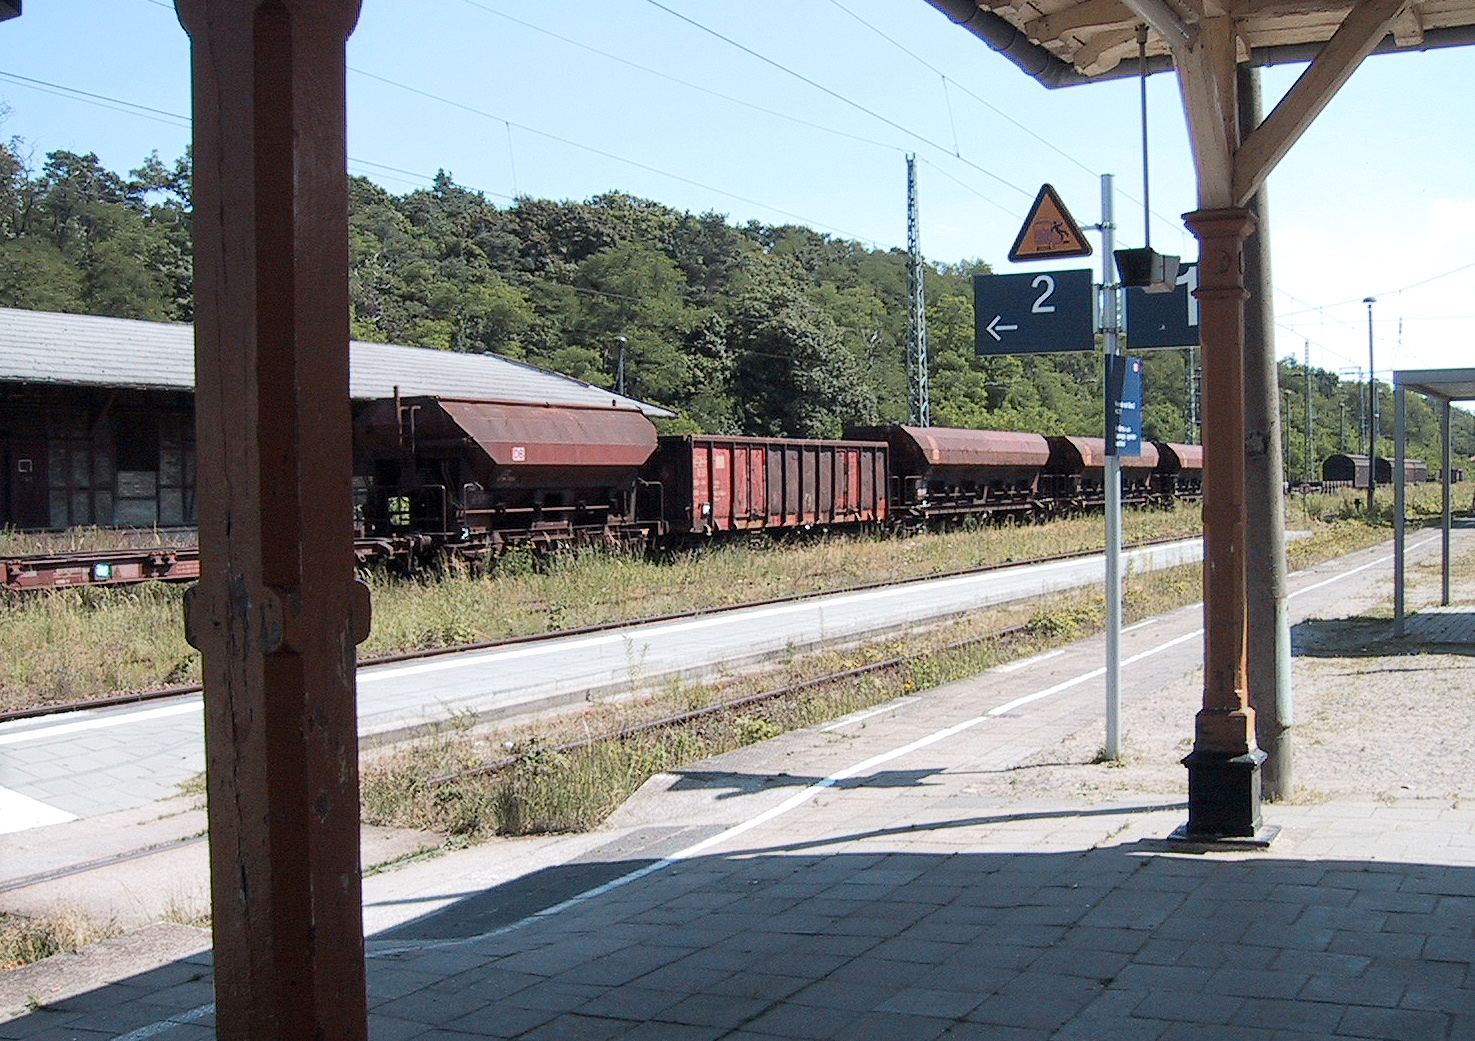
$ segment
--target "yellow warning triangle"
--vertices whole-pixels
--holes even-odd
[[[1014,262],[1037,259],[1084,256],[1092,255],[1092,248],[1051,185],[1043,185],[1007,257]]]

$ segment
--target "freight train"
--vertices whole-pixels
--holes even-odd
[[[441,552],[476,560],[522,544],[538,549],[573,543],[659,547],[688,545],[724,536],[888,527],[941,528],[985,518],[1035,519],[1098,508],[1104,504],[1104,440],[1017,432],[890,425],[854,428],[836,440],[701,435],[659,436],[648,418],[629,408],[514,403],[441,397],[394,398],[373,402],[355,424],[355,489],[361,557],[419,557]],[[1201,496],[1202,446],[1144,442],[1139,455],[1121,458],[1123,503],[1148,507]]]
[[[1322,466],[1322,487],[1327,488],[1348,487],[1358,489],[1368,488],[1369,463],[1367,455],[1334,454],[1325,459]],[[1427,464],[1422,459],[1405,459],[1404,464],[1404,484],[1415,484],[1430,480]],[[1393,462],[1381,456],[1374,459],[1375,480],[1379,485],[1391,486],[1393,477]]]

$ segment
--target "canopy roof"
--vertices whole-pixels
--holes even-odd
[[[1475,400],[1475,368],[1456,369],[1395,370],[1393,377],[1395,386],[1425,394],[1449,402]]]
[[[1373,6],[1364,0],[1235,0],[1225,3],[1179,0],[927,0],[956,23],[964,26],[1049,88],[1138,74],[1136,26],[1144,23],[1153,26],[1146,43],[1150,71],[1167,71],[1173,67],[1164,33],[1191,33],[1202,18],[1229,15],[1236,21],[1238,61],[1261,65],[1311,61],[1356,8]],[[1475,0],[1430,0],[1404,6],[1372,53],[1466,45],[1475,42]]]

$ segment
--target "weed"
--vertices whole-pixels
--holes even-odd
[[[733,719],[732,724],[737,734],[738,739],[743,745],[757,743],[776,736],[783,732],[782,728],[771,720],[762,717],[747,715],[738,715]]]
[[[120,930],[111,923],[99,923],[74,910],[61,910],[45,916],[31,917],[0,912],[0,971],[32,963],[62,952],[75,950],[118,934]]]

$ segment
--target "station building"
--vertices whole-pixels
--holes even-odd
[[[168,528],[195,524],[194,337],[191,325],[0,308],[0,521],[0,529],[63,529],[75,526]],[[502,401],[637,407],[652,417],[670,413],[578,380],[503,357],[353,341],[350,350],[350,392],[355,414],[370,402],[395,395],[467,397]]]

